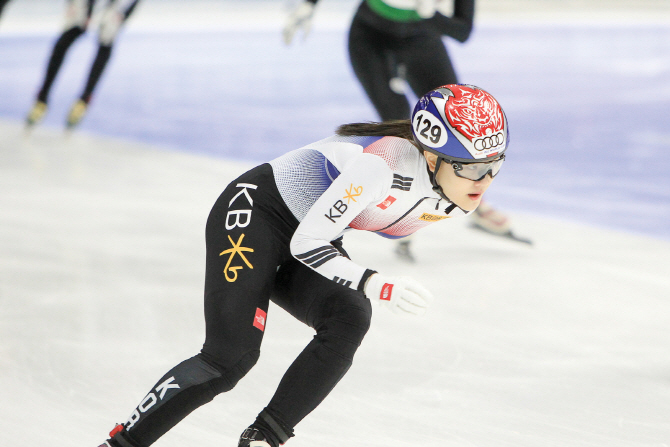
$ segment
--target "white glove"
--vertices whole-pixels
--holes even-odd
[[[400,314],[421,315],[425,314],[427,307],[434,299],[432,294],[415,280],[409,277],[402,276],[398,277],[387,277],[377,274],[373,274],[368,280],[364,288],[364,292],[367,297],[372,300],[378,300],[383,304],[390,308],[393,312]]]
[[[299,28],[302,28],[303,32],[303,38],[308,35],[311,28],[311,21],[315,6],[313,2],[303,1],[289,14],[283,30],[283,38],[286,45],[288,45],[292,42],[294,35]]]

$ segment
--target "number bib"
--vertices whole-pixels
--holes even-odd
[[[448,134],[440,119],[428,111],[423,111],[415,115],[413,125],[415,130],[415,134],[422,144],[432,148],[439,148],[445,146],[448,136]]]

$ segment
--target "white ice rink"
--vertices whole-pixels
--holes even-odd
[[[289,447],[401,447],[416,446],[475,447],[669,447],[670,439],[670,240],[550,218],[521,208],[511,214],[516,232],[535,240],[532,247],[495,238],[468,228],[465,220],[432,225],[416,237],[417,264],[400,264],[392,254],[393,242],[373,235],[349,233],[344,243],[355,261],[388,274],[408,274],[422,281],[438,297],[427,318],[402,318],[376,307],[372,326],[348,374],[321,406],[299,424]],[[18,118],[0,118],[0,446],[97,446],[117,421],[122,423],[151,387],[170,367],[198,352],[203,341],[204,226],[209,209],[226,184],[252,164],[125,139],[103,136],[86,129],[67,135],[51,126],[39,127],[29,138],[24,135]],[[276,307],[271,307],[260,361],[232,392],[220,396],[188,417],[154,445],[161,447],[235,447],[239,434],[268,402],[285,369],[311,338],[313,332]]]

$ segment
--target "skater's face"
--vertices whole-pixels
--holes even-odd
[[[436,175],[436,179],[443,192],[452,202],[465,211],[472,211],[476,209],[481,202],[483,194],[488,188],[493,180],[490,174],[479,180],[475,181],[465,178],[457,176],[451,164],[442,162]],[[434,173],[437,157],[436,155],[428,152],[423,152],[430,170]]]

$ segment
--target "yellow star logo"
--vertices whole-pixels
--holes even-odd
[[[228,254],[230,255],[226,264],[224,271],[224,274],[228,282],[235,282],[237,278],[237,271],[243,268],[243,266],[230,266],[234,257],[236,254],[240,256],[245,264],[251,269],[254,268],[242,252],[254,252],[253,249],[241,246],[245,234],[241,234],[236,244],[228,234],[228,238],[231,243],[232,248],[225,250],[218,255],[221,256]],[[228,275],[230,271],[233,273],[232,277]]]
[[[345,189],[346,194],[348,194],[343,197],[343,199],[347,199],[347,203],[348,205],[352,199],[355,203],[356,201],[356,197],[360,196],[362,194],[363,188],[362,186],[355,187],[354,188],[352,183],[349,190]]]

